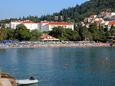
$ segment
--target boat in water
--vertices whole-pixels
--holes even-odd
[[[25,85],[35,84],[38,83],[38,80],[33,77],[28,78],[30,79],[17,80],[13,77],[6,73],[1,73],[0,71],[0,86],[12,86]]]
[[[28,78],[30,79],[17,80],[16,81],[18,85],[28,85],[33,84],[37,84],[39,81],[33,77]]]

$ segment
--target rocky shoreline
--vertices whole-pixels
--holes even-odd
[[[10,43],[0,43],[0,49],[7,48],[50,48],[65,47],[71,47],[80,48],[95,47],[110,47],[110,43],[98,43],[86,41],[72,42],[68,41],[60,42],[38,42],[40,41],[36,42],[32,42],[27,41],[25,42]]]

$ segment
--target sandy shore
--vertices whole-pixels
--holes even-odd
[[[67,42],[24,42],[10,43],[0,43],[0,49],[7,48],[50,48],[65,47],[75,47],[78,48],[76,47],[80,48],[93,47],[110,47],[110,44],[108,43],[102,43],[88,42],[84,41],[86,42],[79,41],[81,42],[69,42],[65,41]]]

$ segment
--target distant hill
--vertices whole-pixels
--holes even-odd
[[[52,21],[67,21],[74,22],[78,22],[82,20],[86,17],[92,14],[97,14],[103,11],[110,11],[108,12],[114,11],[115,13],[115,0],[90,0],[88,1],[87,1],[84,3],[80,5],[76,5],[75,7],[70,7],[66,9],[64,9],[59,12],[55,13],[51,15],[47,15],[39,17],[35,16],[31,16],[20,18],[14,18],[3,20],[0,21],[2,23],[7,23],[13,20],[30,20],[34,22],[45,21],[43,20]]]
[[[113,11],[115,11],[115,0],[91,0],[89,1],[88,1],[80,5],[76,5],[75,7],[69,7],[71,8],[61,10],[59,13],[55,13],[52,15],[43,16],[39,19],[42,20],[44,20],[53,21],[51,20],[55,21],[53,20],[64,21],[62,20],[67,21],[71,21],[76,22],[80,21],[86,17],[92,14],[98,14],[99,12],[106,11],[110,11],[108,12]]]

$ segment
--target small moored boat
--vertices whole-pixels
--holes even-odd
[[[33,77],[30,77],[30,79],[16,80],[17,84],[21,85],[25,85],[34,84],[38,83],[38,80]]]

